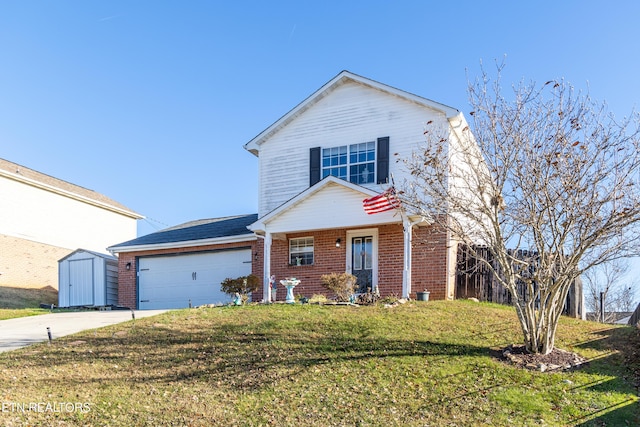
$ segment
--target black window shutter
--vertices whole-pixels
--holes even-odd
[[[321,171],[320,163],[321,165],[320,147],[310,148],[310,186],[314,185],[320,181]]]
[[[388,183],[389,179],[389,137],[382,137],[377,139],[377,184],[381,184]]]

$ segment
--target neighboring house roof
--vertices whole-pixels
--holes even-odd
[[[39,172],[1,158],[0,159],[0,176],[4,177],[65,196],[113,211],[137,219],[141,219],[145,217],[104,195],[97,192]]]
[[[257,156],[258,155],[259,147],[262,143],[309,108],[325,97],[337,87],[348,82],[355,82],[399,97],[404,99],[442,112],[446,115],[447,119],[451,119],[460,115],[460,111],[454,108],[384,84],[358,75],[344,70],[314,93],[283,116],[270,126],[244,145],[244,148]]]
[[[112,253],[131,252],[136,251],[169,248],[198,246],[205,245],[256,240],[255,235],[247,227],[258,219],[257,214],[233,216],[192,221],[172,227],[106,248]]]

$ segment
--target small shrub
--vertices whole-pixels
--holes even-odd
[[[232,296],[238,293],[242,298],[243,303],[247,302],[249,293],[259,291],[260,285],[258,277],[254,275],[249,275],[247,276],[242,276],[234,279],[230,278],[226,278],[221,284],[221,290],[225,293]]]
[[[370,291],[372,289],[368,287],[367,292],[359,294],[356,298],[355,303],[361,305],[372,305],[376,303],[380,298],[380,297],[379,293]]]
[[[315,294],[309,299],[309,303],[314,304],[323,304],[327,302],[328,302],[328,300],[326,296],[322,294]]]
[[[398,301],[401,298],[397,295],[395,294],[391,294],[379,299],[379,302],[383,304],[392,304]]]
[[[349,301],[354,292],[357,278],[351,274],[344,272],[346,273],[333,273],[321,276],[321,279],[324,287],[330,291],[336,294],[338,301],[344,302]]]

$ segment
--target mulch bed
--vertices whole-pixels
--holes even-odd
[[[557,372],[577,368],[587,363],[588,360],[574,353],[555,348],[547,355],[529,353],[524,345],[511,345],[501,351],[501,358],[521,368],[543,372]]]

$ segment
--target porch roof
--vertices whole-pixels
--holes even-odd
[[[360,227],[367,227],[378,224],[401,223],[402,219],[399,211],[395,210],[369,215],[363,210],[362,201],[379,193],[372,190],[332,176],[328,176],[313,186],[300,193],[250,225],[249,229],[259,234],[272,233],[286,233],[335,228]],[[385,189],[381,188],[380,193]]]

